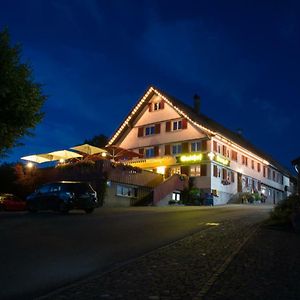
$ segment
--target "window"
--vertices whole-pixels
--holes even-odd
[[[242,155],[242,164],[246,166],[248,166],[248,158],[246,156]]]
[[[181,129],[182,129],[182,121],[180,120],[176,121],[173,121],[172,126],[172,130],[175,131]]]
[[[235,174],[232,170],[231,172],[231,182],[234,183],[235,181]]]
[[[172,175],[177,174],[181,174],[181,170],[180,166],[176,167],[172,167],[170,170],[170,174]]]
[[[121,185],[117,185],[117,194],[118,196],[129,197],[137,197],[137,188],[126,186]]]
[[[238,160],[237,157],[237,152],[233,150],[231,152],[231,158],[233,161],[237,161]]]
[[[215,141],[213,141],[213,151],[216,152],[217,152],[217,142]]]
[[[222,147],[222,152],[223,156],[225,156],[226,158],[227,154],[227,148],[224,144]]]
[[[145,127],[145,136],[152,135],[155,133],[155,126],[153,125],[151,126]]]
[[[261,171],[261,167],[260,163],[257,163],[257,171],[260,172]]]
[[[267,167],[263,166],[263,177],[266,177],[266,168]]]
[[[222,180],[227,180],[227,170],[226,169],[222,169]]]
[[[182,151],[182,145],[180,144],[173,144],[172,147],[172,155],[180,154]]]
[[[273,181],[275,181],[276,177],[276,173],[273,169]]]
[[[190,166],[190,175],[191,177],[200,176],[201,174],[201,169],[200,165],[193,165],[195,166]]]
[[[154,157],[155,155],[154,147],[150,147],[152,148],[146,148],[145,151],[145,157],[151,158],[149,157]]]
[[[164,107],[163,103],[164,104],[161,100],[161,102],[158,102],[154,103],[153,108],[154,112],[155,111],[165,108]]]
[[[253,170],[254,168],[254,160],[251,160],[251,166]]]
[[[197,142],[191,142],[191,152],[196,152],[201,151],[201,142],[199,141],[195,141]]]
[[[214,177],[218,177],[218,167],[215,165],[213,165],[213,175]]]
[[[271,169],[269,168],[267,169],[268,179],[271,179]]]
[[[173,192],[172,195],[172,200],[177,202],[180,201],[180,192]]]

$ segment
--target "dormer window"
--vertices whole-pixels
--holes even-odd
[[[182,121],[180,120],[176,121],[173,121],[172,124],[172,129],[173,131],[177,130],[182,129]]]

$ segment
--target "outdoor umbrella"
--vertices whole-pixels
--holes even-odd
[[[47,154],[36,154],[32,155],[21,157],[21,159],[28,161],[37,163],[41,163],[48,162],[52,160],[50,157],[47,157]]]
[[[104,149],[87,144],[82,144],[84,145],[81,145],[70,148],[71,149],[90,155],[102,153],[106,153],[108,152]]]
[[[68,150],[57,150],[59,151],[54,151],[46,154],[51,155],[52,155],[52,160],[58,160],[62,159],[66,160],[69,159],[82,157],[82,155]]]
[[[112,159],[113,160],[124,160],[131,159],[135,157],[143,157],[143,155],[130,150],[129,150],[113,145],[109,146],[106,147],[106,148],[109,154],[109,155]]]

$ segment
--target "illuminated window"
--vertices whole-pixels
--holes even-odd
[[[151,126],[145,127],[145,136],[151,135],[155,134],[155,126],[153,125]]]
[[[190,175],[191,177],[200,176],[201,174],[201,169],[200,165],[193,165],[195,166],[190,166]]]
[[[197,142],[191,142],[191,152],[197,152],[201,151],[201,142],[199,141],[195,141]]]
[[[121,185],[117,185],[117,194],[118,196],[129,197],[137,197],[137,188],[126,186]]]
[[[172,175],[177,174],[181,174],[181,170],[180,166],[176,167],[172,167],[170,170],[170,174]]]
[[[176,121],[173,121],[172,124],[172,130],[175,131],[181,129],[182,129],[182,121],[180,120]]]
[[[173,192],[172,195],[172,200],[177,202],[180,201],[180,193],[178,192]]]
[[[173,144],[171,150],[172,150],[172,154],[174,155],[179,154],[182,152],[182,144]]]
[[[150,157],[154,157],[155,155],[154,147],[149,147],[151,148],[146,148],[145,151],[145,157],[150,158]]]

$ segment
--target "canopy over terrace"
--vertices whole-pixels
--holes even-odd
[[[89,155],[100,154],[104,156],[106,156],[107,152],[107,150],[97,147],[87,144],[82,144],[84,145],[80,145],[73,147],[69,148],[79,152],[84,153]]]

